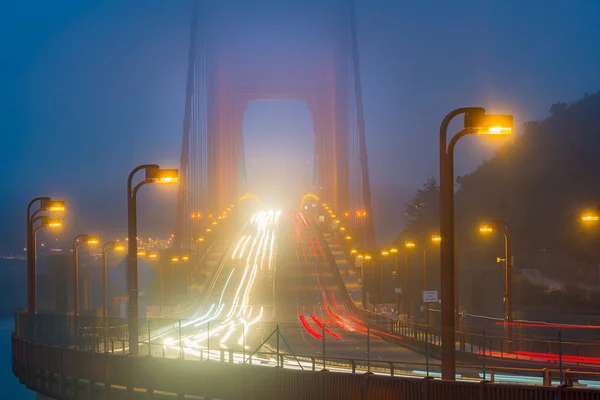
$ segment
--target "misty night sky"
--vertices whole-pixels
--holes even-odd
[[[2,141],[0,163],[0,253],[18,252],[24,245],[24,211],[29,198],[48,193],[69,200],[70,211],[64,235],[88,229],[105,237],[125,232],[125,178],[136,164],[154,162],[177,168],[180,154],[191,9],[191,1],[111,1],[4,2],[0,16],[0,117]],[[395,204],[396,211],[388,220],[401,222],[404,206],[392,196],[418,188],[429,176],[437,176],[437,146],[439,122],[450,109],[467,105],[482,105],[495,112],[514,113],[519,128],[524,121],[545,118],[552,103],[559,101],[571,102],[600,89],[600,2],[592,0],[418,1],[356,0],[368,148],[375,207],[378,203]],[[259,103],[250,106],[244,121],[244,135],[250,141],[267,140],[285,129],[290,138],[312,136],[310,116],[299,102]],[[492,153],[495,144],[474,138],[461,142],[457,156],[457,176],[469,172]],[[139,231],[168,234],[174,206],[164,212],[144,216]],[[159,207],[173,203],[175,189],[145,188],[141,201]],[[302,141],[300,160],[311,157],[311,141]],[[378,228],[393,235],[401,227],[392,223]]]

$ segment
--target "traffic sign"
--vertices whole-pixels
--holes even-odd
[[[423,302],[426,303],[434,303],[438,302],[438,291],[423,291]]]

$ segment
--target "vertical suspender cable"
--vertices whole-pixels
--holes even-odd
[[[179,178],[177,202],[177,209],[175,225],[175,229],[174,248],[181,249],[185,223],[185,214],[186,184],[189,148],[189,137],[191,121],[191,106],[193,91],[193,85],[195,57],[195,48],[196,34],[198,22],[197,20],[198,14],[196,5],[192,21],[190,40],[190,45],[187,80],[185,109],[183,127],[182,149],[180,161]]]
[[[356,100],[356,105],[359,141],[360,151],[363,198],[367,215],[363,217],[365,221],[366,239],[366,245],[371,249],[374,245],[374,232],[372,211],[371,204],[371,196],[368,169],[368,162],[366,149],[365,126],[362,99],[362,91],[360,75],[358,47],[356,29],[356,24],[354,0],[350,0],[350,27],[352,63],[354,75],[354,85]]]

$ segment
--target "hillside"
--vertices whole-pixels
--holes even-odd
[[[522,309],[530,308],[552,303],[588,308],[600,306],[600,298],[592,289],[600,287],[600,225],[584,225],[580,219],[582,212],[600,206],[600,188],[598,177],[600,169],[600,92],[568,106],[560,102],[551,108],[552,116],[542,121],[526,123],[524,131],[514,137],[491,158],[471,173],[456,179],[456,238],[461,306],[468,312],[486,312],[501,316],[504,279],[503,266],[495,259],[504,255],[503,237],[499,233],[486,238],[478,232],[479,223],[492,219],[504,220],[511,225],[514,257],[513,304]],[[437,228],[431,223],[438,220],[436,201],[426,200],[439,194],[429,181],[407,206],[408,223],[399,240]],[[549,294],[518,271],[522,269],[537,270],[540,275],[565,283],[563,292]],[[436,257],[431,266],[433,275],[439,275],[439,261]],[[414,208],[421,203],[426,209]]]

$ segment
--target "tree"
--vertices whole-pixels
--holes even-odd
[[[413,197],[405,206],[406,224],[406,228],[403,232],[402,236],[417,238],[428,236],[439,231],[439,186],[434,178],[430,177],[422,187],[418,189]]]

